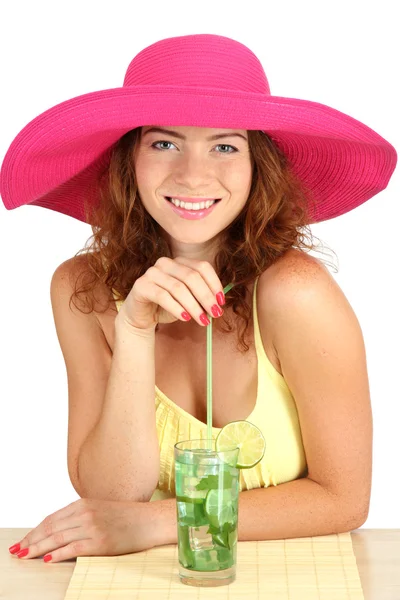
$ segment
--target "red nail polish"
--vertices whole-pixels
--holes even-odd
[[[26,548],[17,553],[17,556],[20,558],[22,558],[26,556],[29,552],[29,548]]]
[[[48,555],[45,555],[43,560],[45,561],[43,562],[48,562],[52,560],[52,556],[51,554],[47,554]]]
[[[191,316],[185,311],[181,313],[181,316],[187,321],[189,321],[191,318]]]
[[[211,309],[212,313],[215,318],[222,316],[223,312],[223,311],[217,304],[213,305]]]
[[[208,318],[205,313],[202,313],[199,318],[200,318],[200,321],[205,325],[209,325],[210,323],[209,319]]]
[[[12,554],[16,554],[19,550],[20,552],[20,544],[18,543],[9,548],[9,552]]]
[[[219,292],[216,296],[217,301],[220,305],[224,305],[225,303],[225,297],[223,293],[224,292]]]

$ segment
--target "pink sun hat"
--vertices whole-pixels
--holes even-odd
[[[106,168],[113,145],[126,133],[134,128],[147,125],[170,126],[189,126],[259,130],[267,133],[286,156],[292,169],[314,200],[310,223],[328,220],[352,210],[386,188],[396,165],[397,157],[394,147],[372,129],[355,119],[326,105],[311,101],[271,95],[268,80],[259,59],[249,48],[234,39],[214,34],[195,34],[164,39],[150,45],[138,53],[129,64],[122,87],[92,92],[62,102],[40,114],[25,126],[12,142],[5,156],[0,173],[0,192],[5,208],[11,210],[23,205],[35,205],[54,210],[85,222],[84,203],[95,204],[99,201],[99,178]]]

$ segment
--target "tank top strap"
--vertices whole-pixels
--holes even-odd
[[[263,369],[265,369],[274,382],[286,390],[288,389],[284,378],[275,368],[269,359],[265,351],[261,335],[259,324],[256,299],[257,297],[257,290],[259,275],[255,280],[253,296],[253,312],[254,334],[254,340],[257,357],[259,368],[259,375],[262,375]]]

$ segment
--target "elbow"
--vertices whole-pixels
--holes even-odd
[[[367,520],[369,512],[369,505],[367,507],[360,509],[349,511],[343,511],[340,515],[339,521],[339,525],[337,533],[343,533],[350,532],[359,528],[364,525]]]
[[[368,518],[370,505],[370,501],[371,493],[365,496],[365,501],[361,503],[358,507],[354,512],[354,525],[352,529],[357,529],[364,525]]]
[[[102,500],[136,502],[149,502],[158,484],[158,476],[154,485],[144,487],[141,489],[132,489],[124,482],[118,482],[118,484],[106,486],[104,481],[98,481],[98,485],[86,485],[80,478],[78,469],[73,471],[69,469],[69,475],[71,483],[76,492],[80,498],[86,498]]]
[[[106,473],[103,469],[90,467],[81,469],[80,458],[80,454],[76,461],[69,461],[68,466],[68,471],[71,483],[80,498],[86,498],[116,501],[139,502],[148,502],[151,498],[158,485],[159,475],[159,464],[156,465],[154,469],[147,469],[147,472],[140,471],[132,474],[133,469],[130,470],[132,476],[128,477],[122,473],[118,476],[115,470],[112,474]]]
[[[84,495],[81,484],[79,480],[78,465],[74,466],[68,464],[68,472],[70,481],[76,493],[83,499]]]
[[[325,487],[325,489],[330,498],[330,511],[332,522],[336,523],[336,533],[343,533],[352,531],[361,527],[367,520],[369,514],[370,500],[370,496],[364,496],[364,500],[360,499],[360,493],[342,494],[333,493]]]
[[[80,497],[83,498],[102,500],[125,502],[149,502],[154,492],[155,488],[150,491],[146,490],[132,490],[123,484],[119,484],[112,487],[105,488],[104,486],[86,488],[82,486],[74,486],[75,489]]]
[[[364,525],[367,520],[369,513],[369,506],[368,506],[363,510],[358,512],[357,517],[355,520],[355,525],[352,529],[357,529]]]

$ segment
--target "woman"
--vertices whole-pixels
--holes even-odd
[[[93,225],[92,248],[58,266],[51,281],[51,295],[56,327],[68,374],[69,407],[68,464],[70,479],[81,499],[51,515],[9,550],[20,558],[43,558],[55,562],[83,555],[123,554],[177,541],[173,473],[173,444],[178,440],[205,436],[205,352],[207,315],[213,318],[213,433],[232,420],[248,419],[262,429],[268,448],[260,464],[241,474],[239,540],[274,539],[330,534],[358,528],[367,518],[371,488],[372,422],[364,344],[360,326],[349,303],[323,263],[304,252],[315,248],[307,225],[345,214],[386,187],[396,164],[395,149],[371,129],[345,114],[315,102],[270,96],[267,78],[256,56],[242,44],[222,36],[203,34],[164,39],[144,49],[131,62],[122,88],[87,94],[56,106],[32,121],[16,138],[5,157],[1,175],[1,194],[7,209],[29,203],[56,210]],[[234,284],[224,299],[224,285]]]

